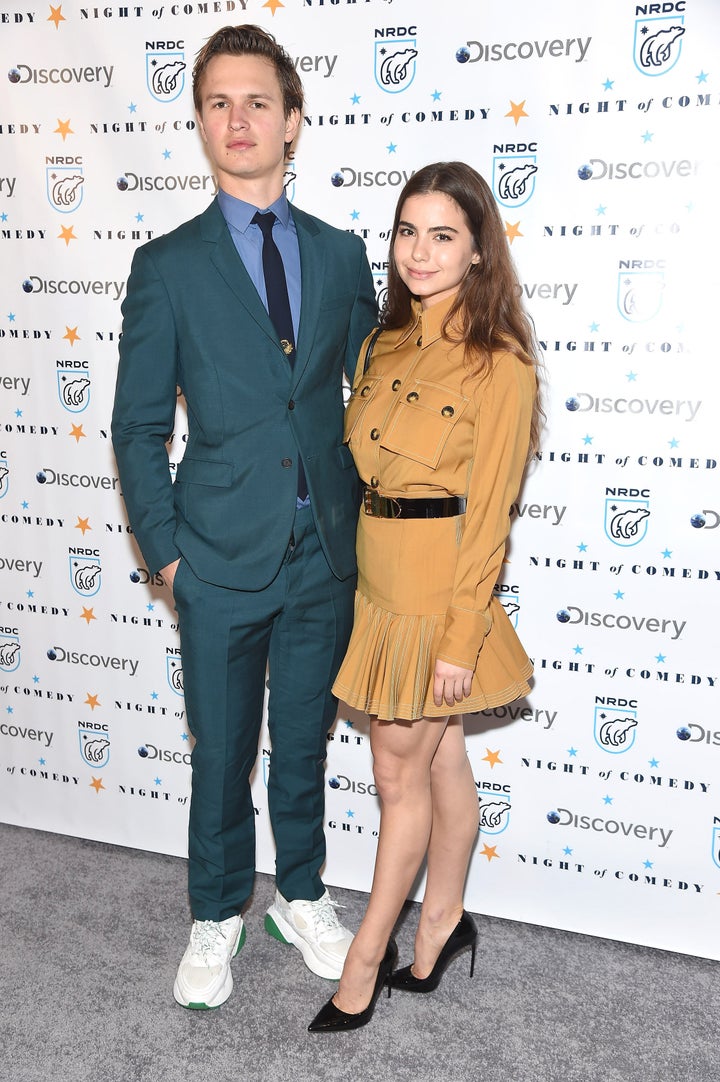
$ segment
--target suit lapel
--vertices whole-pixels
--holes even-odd
[[[319,239],[319,230],[312,218],[291,205],[291,211],[297,231],[301,265],[301,305],[298,340],[293,375],[293,386],[297,386],[310,360],[318,321],[325,276],[325,250]]]

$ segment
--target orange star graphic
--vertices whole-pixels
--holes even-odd
[[[486,748],[487,755],[481,761],[487,761],[492,769],[497,764],[502,764],[503,761],[500,759],[500,755],[499,751],[492,751]]]
[[[101,789],[102,790],[106,791],[101,779],[102,778],[98,778],[93,777],[89,787],[93,787],[98,795]]]
[[[85,704],[90,706],[92,711],[97,706],[101,705],[98,698],[97,694],[93,695],[89,693],[85,701]]]
[[[520,222],[512,223],[506,222],[505,223],[506,228],[505,232],[510,244],[518,237],[522,237],[524,236],[519,229]]]
[[[80,438],[86,438],[86,434],[83,432],[82,425],[74,425],[74,423],[71,427],[71,431],[69,434],[76,439],[76,443],[79,443]]]
[[[66,21],[62,11],[62,4],[60,4],[55,8],[50,4],[50,13],[47,18],[48,23],[55,23],[55,29],[57,30],[58,26]]]
[[[269,8],[273,16],[278,8],[283,8],[284,4],[279,0],[267,0],[263,7]]]
[[[73,226],[66,227],[61,225],[61,234],[59,234],[57,239],[61,239],[65,241],[67,247],[70,241],[78,239],[74,234],[73,230]]]
[[[89,524],[89,519],[87,518],[83,519],[78,516],[78,520],[74,528],[80,529],[83,535],[89,530],[92,530],[92,528]]]
[[[485,856],[488,860],[488,862],[491,862],[493,858],[500,859],[496,851],[496,846],[489,846],[485,843],[481,851],[481,855]]]
[[[54,133],[60,133],[64,142],[68,134],[75,134],[74,132],[70,127],[70,120],[62,121],[58,117],[58,128],[54,129]]]
[[[66,333],[62,338],[68,340],[71,345],[74,345],[75,341],[81,340],[79,335],[77,333],[77,326],[71,328],[66,325]]]
[[[81,618],[85,619],[87,624],[89,625],[91,621],[96,620],[96,618],[91,607],[90,609],[83,607]]]
[[[511,107],[508,113],[505,114],[506,117],[512,117],[516,127],[520,118],[530,116],[524,110],[525,100],[518,104],[511,100],[510,103]]]

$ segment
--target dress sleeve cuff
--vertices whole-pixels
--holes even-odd
[[[471,670],[475,669],[478,655],[484,640],[492,625],[489,609],[478,611],[459,609],[451,606],[447,611],[445,630],[438,649],[437,659]]]

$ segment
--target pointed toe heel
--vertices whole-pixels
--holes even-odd
[[[446,969],[452,960],[463,950],[470,946],[471,953],[470,978],[474,975],[478,931],[473,918],[464,910],[462,917],[443,946],[431,972],[426,978],[418,978],[413,974],[411,965],[394,971],[390,979],[392,988],[408,992],[425,993],[433,991],[437,988]]]
[[[384,956],[379,968],[369,1005],[362,1011],[357,1013],[346,1013],[335,1005],[332,998],[323,1006],[308,1027],[310,1033],[326,1032],[341,1032],[361,1028],[371,1020],[378,999],[384,986],[387,986],[389,999],[392,988],[390,978],[398,957],[398,950],[394,940],[390,939]]]

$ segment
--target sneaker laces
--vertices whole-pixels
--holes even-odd
[[[216,961],[222,961],[228,949],[223,944],[227,940],[226,932],[229,928],[229,922],[200,921],[196,920],[193,925],[191,933],[191,946],[193,954],[199,956],[206,962],[211,958]]]
[[[313,919],[315,932],[319,939],[324,933],[326,939],[343,938],[344,931],[334,910],[347,908],[340,903],[336,902],[326,895],[319,899],[308,903]]]

